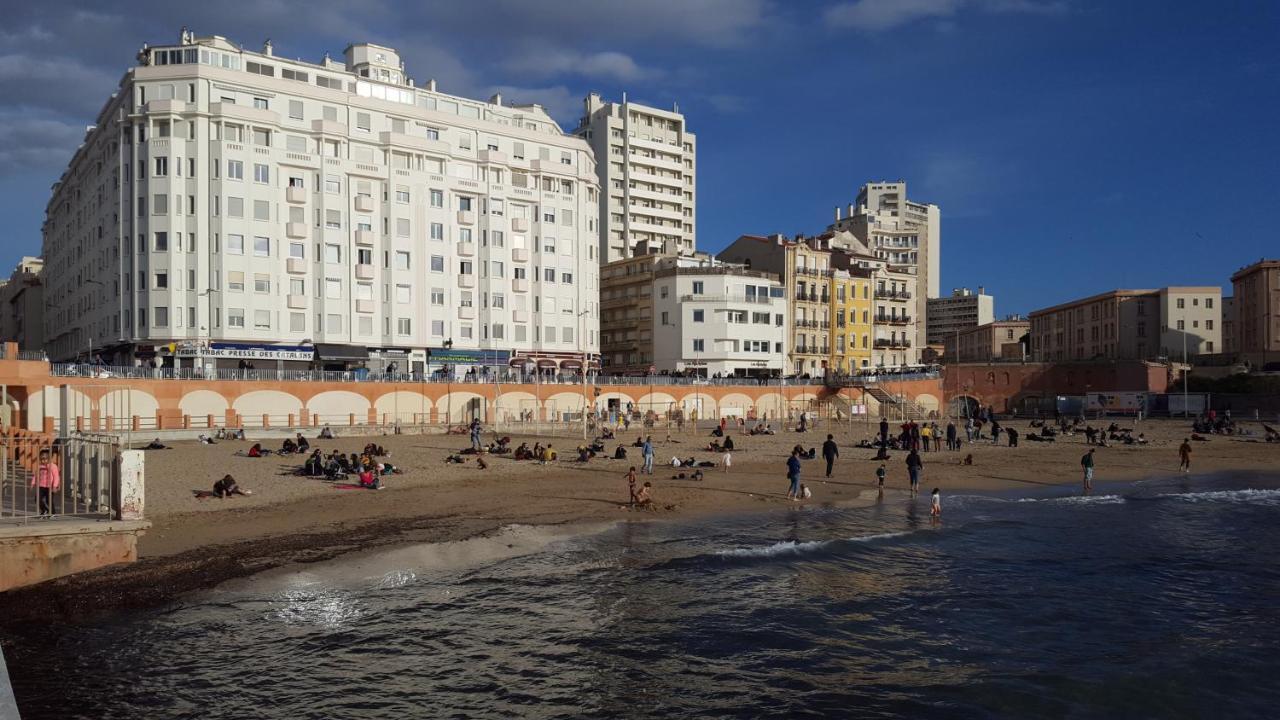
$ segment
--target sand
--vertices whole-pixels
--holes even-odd
[[[652,431],[658,461],[653,476],[640,476],[654,485],[655,510],[629,510],[625,473],[630,466],[641,467],[640,449],[632,447],[639,426],[606,443],[610,455],[619,442],[628,447],[628,460],[594,459],[587,463],[573,462],[581,437],[512,435],[512,445],[550,441],[560,452],[560,461],[546,465],[489,455],[489,470],[479,470],[472,455],[463,466],[445,464],[444,457],[469,445],[468,437],[439,435],[341,436],[334,440],[311,440],[315,449],[355,452],[372,440],[386,448],[405,474],[386,477],[383,491],[336,489],[331,482],[294,475],[306,456],[251,458],[236,456],[253,442],[224,441],[212,446],[177,441],[172,449],[146,452],[147,514],[154,527],[140,540],[140,562],[66,578],[0,596],[0,612],[23,618],[27,607],[78,618],[97,610],[162,603],[177,595],[270,568],[398,544],[455,540],[491,533],[507,525],[684,518],[797,506],[786,497],[785,461],[792,446],[820,447],[828,431],[835,435],[841,453],[832,478],[825,478],[822,457],[803,462],[802,480],[814,495],[802,505],[856,505],[876,502],[874,450],[853,448],[857,441],[874,437],[876,425],[856,424],[754,437],[729,428],[736,444],[731,471],[708,467],[702,482],[672,477],[692,470],[669,466],[673,455],[721,462],[721,454],[706,450],[712,427],[688,428],[669,441],[665,427]],[[1022,438],[1017,449],[985,441],[965,445],[961,451],[923,452],[922,504],[934,486],[946,493],[1024,489],[1063,485],[1079,490],[1080,458],[1087,448],[1083,434],[1039,444]],[[1189,433],[1188,421],[1144,420],[1138,427],[1151,442],[1146,445],[1097,448],[1095,484],[1178,474],[1178,446]],[[1217,437],[1193,444],[1193,474],[1227,470],[1272,470],[1280,456],[1280,445],[1257,442],[1262,426],[1246,422],[1255,439]],[[196,499],[194,490],[205,490],[227,472],[254,495],[229,499]],[[906,498],[905,453],[894,452],[888,462],[887,499]],[[1028,421],[1006,422],[1025,436]],[[278,448],[279,439],[263,443]],[[970,454],[974,464],[960,464]]]

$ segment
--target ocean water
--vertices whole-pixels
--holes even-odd
[[[75,625],[31,629],[9,658],[23,718],[703,718],[936,717],[957,718],[1275,718],[1280,709],[1280,476],[1222,475],[1108,486],[1083,499],[1061,488],[1033,495],[946,495],[942,522],[931,522],[927,501],[890,497],[870,508],[844,509],[814,505],[702,522],[631,522],[588,528],[511,528],[499,537],[433,546],[415,546],[237,581],[163,609]]]

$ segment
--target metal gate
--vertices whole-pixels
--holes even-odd
[[[21,523],[48,518],[114,519],[118,513],[120,440],[116,435],[79,434],[51,440],[47,437],[0,437],[3,455],[0,459],[0,522]],[[58,483],[54,483],[51,474],[38,472],[43,452],[48,452],[50,461],[58,467]]]

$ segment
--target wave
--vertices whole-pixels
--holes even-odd
[[[1125,497],[1117,495],[1066,496],[1031,498],[1005,498],[986,496],[962,495],[964,496],[952,496],[951,501],[954,506],[962,506],[957,501],[962,500],[966,501],[973,500],[1000,503],[1039,503],[1062,504],[1120,504],[1126,501]]]
[[[715,552],[714,555],[722,557],[770,557],[803,552],[843,542],[869,542],[908,535],[911,531],[900,531],[819,541],[782,541],[766,547],[728,549]]]
[[[1280,504],[1280,489],[1242,489],[1238,490],[1198,492],[1199,493],[1176,493],[1162,494],[1154,497],[1179,500],[1185,502],[1220,502],[1271,505]]]

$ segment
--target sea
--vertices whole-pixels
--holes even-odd
[[[1097,487],[1090,497],[1059,487],[993,494],[944,494],[942,519],[932,520],[927,496],[914,500],[895,492],[857,509],[811,502],[766,512],[696,520],[633,520],[592,526],[510,527],[491,537],[370,552],[237,580],[153,610],[25,629],[8,658],[23,719],[124,718],[957,718],[1260,718],[1280,716],[1280,474],[1196,475]]]

